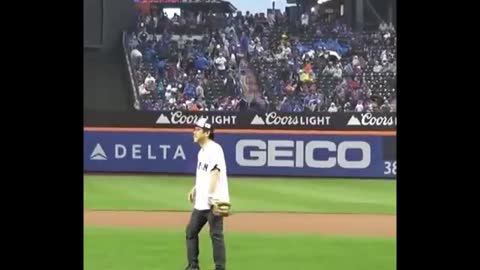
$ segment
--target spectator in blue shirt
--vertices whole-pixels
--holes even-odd
[[[153,44],[149,46],[145,49],[144,58],[145,60],[149,62],[153,62],[154,60],[155,52]]]
[[[196,94],[195,87],[193,83],[189,82],[185,88],[185,90],[184,92],[188,100],[189,99],[196,98]]]
[[[243,33],[242,31],[242,36],[240,42],[242,53],[245,55],[247,55],[248,51],[249,39],[244,31]]]
[[[164,60],[158,60],[157,58],[155,65],[156,69],[157,67],[157,72],[161,75],[163,75],[166,67],[166,61]]]
[[[326,43],[321,39],[319,40],[318,41],[314,43],[314,47],[318,49],[322,49],[326,47]]]
[[[280,111],[285,112],[292,112],[293,109],[292,106],[291,102],[289,101],[287,97],[284,97],[284,99],[281,104],[280,107]]]
[[[274,85],[273,90],[275,95],[278,95],[282,93],[284,88],[285,88],[285,84],[283,80],[277,80]]]
[[[202,71],[208,68],[208,65],[209,63],[206,57],[202,55],[201,57],[200,55],[196,57],[195,64],[195,68],[198,70],[202,70]]]
[[[303,54],[308,51],[307,47],[303,45],[300,43],[298,43],[296,47],[299,53],[302,54]]]

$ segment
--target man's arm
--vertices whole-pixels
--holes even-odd
[[[210,162],[213,166],[211,170],[210,171],[210,183],[208,193],[208,195],[210,203],[212,203],[211,200],[217,190],[217,187],[220,180],[220,173],[226,170],[226,166],[224,156],[223,149],[220,147],[216,147],[213,151],[211,156],[212,160]]]
[[[209,190],[209,199],[211,199],[216,190],[219,181],[220,175],[220,171],[218,168],[214,168],[211,173],[210,183]]]
[[[195,186],[193,186],[193,187],[189,193],[188,194],[188,201],[192,203],[193,203],[195,196]]]

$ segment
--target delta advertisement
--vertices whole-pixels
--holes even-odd
[[[321,177],[345,177],[394,179],[396,175],[396,148],[393,136],[309,135],[287,134],[216,134],[216,140],[224,149],[228,175],[310,176]],[[199,146],[193,142],[192,134],[183,132],[112,132],[84,131],[84,171],[89,172],[133,172],[195,174]]]

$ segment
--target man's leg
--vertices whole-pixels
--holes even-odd
[[[191,215],[191,217],[186,229],[186,235],[187,253],[188,265],[187,269],[199,269],[198,254],[199,256],[199,242],[198,235],[201,230],[207,221],[207,217],[201,211],[194,209]]]
[[[223,217],[213,215],[212,211],[209,212],[208,219],[210,230],[210,235],[212,242],[213,250],[213,254],[215,265],[215,270],[226,270],[226,252],[224,240],[223,229]]]

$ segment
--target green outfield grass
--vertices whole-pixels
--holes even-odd
[[[231,199],[235,211],[239,212],[258,211],[283,211],[333,213],[375,213],[396,214],[396,181],[382,180],[301,179],[293,177],[289,178],[239,178],[231,177],[229,180]],[[137,210],[191,210],[191,206],[186,199],[186,194],[193,185],[194,177],[174,176],[104,176],[84,175],[84,207],[88,209]]]
[[[228,270],[289,270],[296,269],[300,270],[315,269],[342,270],[394,270],[396,266],[396,239],[367,238],[325,237],[314,235],[292,235],[284,234],[280,235],[233,233],[227,233],[226,237]],[[84,245],[84,270],[130,270],[134,269],[151,270],[182,270],[186,261],[185,254],[184,233],[180,231],[173,231],[86,227]],[[202,232],[200,239],[200,267],[205,270],[214,270],[210,240],[207,233]]]

